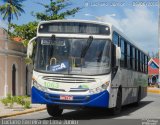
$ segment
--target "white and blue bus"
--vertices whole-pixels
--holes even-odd
[[[120,112],[122,106],[132,103],[139,104],[141,99],[147,95],[147,76],[148,68],[147,64],[149,56],[131,41],[122,33],[111,24],[95,21],[73,20],[57,20],[55,21],[44,21],[39,23],[37,30],[37,36],[29,41],[27,55],[34,57],[34,65],[32,81],[31,95],[32,103],[45,104],[49,115],[54,116],[58,116],[62,114],[63,109],[72,108],[98,107],[110,109],[113,114],[116,114]]]

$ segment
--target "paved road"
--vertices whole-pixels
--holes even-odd
[[[79,124],[95,125],[106,124],[107,122],[107,125],[118,124],[127,124],[132,125],[132,124],[136,125],[136,122],[138,125],[141,124],[146,121],[143,119],[160,119],[160,95],[156,94],[148,94],[148,96],[144,99],[141,101],[141,105],[139,107],[135,107],[132,105],[123,106],[121,114],[114,116],[110,115],[108,112],[101,110],[80,110],[76,111],[72,110],[64,110],[63,114],[61,117],[53,118],[48,115],[46,111],[42,111],[34,113],[24,115],[13,117],[10,118],[13,119],[34,119],[53,120],[78,120],[79,122]],[[160,121],[159,120],[158,124],[154,124],[156,125],[160,125]],[[135,119],[139,119],[140,120],[135,120]],[[154,120],[153,122],[155,122]]]

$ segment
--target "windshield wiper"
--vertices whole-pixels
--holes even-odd
[[[84,58],[93,40],[93,36],[89,36],[88,40],[87,41],[87,45],[82,49],[81,58]]]

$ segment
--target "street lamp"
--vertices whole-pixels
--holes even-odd
[[[104,21],[104,16],[97,16],[87,13],[83,15],[88,16],[90,16],[95,18],[99,21]],[[106,16],[114,17],[117,15],[115,14],[111,14],[109,15]]]

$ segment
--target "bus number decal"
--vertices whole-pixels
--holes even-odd
[[[45,82],[44,85],[44,86],[48,88],[52,88],[56,89],[59,88],[59,85],[56,83]]]

